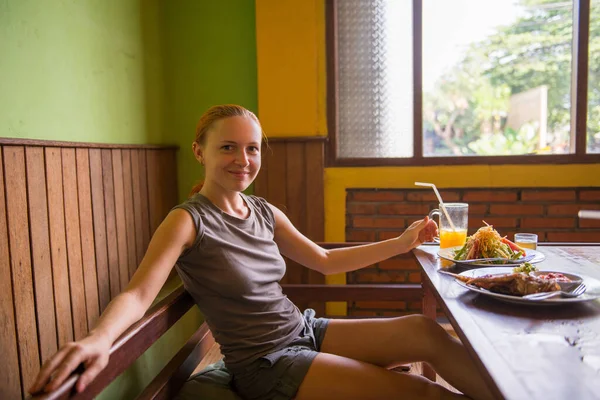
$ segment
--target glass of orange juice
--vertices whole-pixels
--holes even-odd
[[[517,245],[523,248],[527,248],[531,249],[536,250],[537,246],[538,238],[537,234],[527,233],[518,233],[514,235],[514,240]]]
[[[445,248],[459,246],[463,246],[466,242],[468,223],[468,203],[444,203],[444,205],[452,222],[451,225],[446,216],[446,215],[441,208],[435,209],[429,213],[429,217],[439,216],[439,238],[440,248]]]

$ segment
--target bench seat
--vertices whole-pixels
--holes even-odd
[[[33,400],[76,399],[90,399],[95,397],[117,377],[123,372],[194,305],[193,299],[181,285],[149,310],[144,317],[130,328],[116,341],[111,349],[109,364],[82,393],[75,393],[73,388],[82,371],[77,369],[55,392],[33,396]],[[188,378],[193,374],[218,361],[222,357],[207,324],[203,323],[162,370],[142,392],[136,399],[170,399],[174,398]],[[295,284],[282,286],[285,293],[293,302],[314,301],[331,301],[368,300],[385,301],[397,300],[418,301],[422,299],[421,285],[411,284],[368,285],[325,285]]]

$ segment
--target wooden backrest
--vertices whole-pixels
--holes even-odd
[[[0,376],[0,398],[16,399],[24,397],[41,364],[66,342],[84,337],[111,299],[125,287],[143,255],[152,233],[177,200],[176,148],[172,146],[132,146],[6,139],[0,139],[0,322],[0,353],[3,357],[3,372]]]
[[[97,395],[128,367],[181,317],[194,305],[190,295],[180,286],[171,294],[149,310],[143,318],[124,333],[113,345],[110,352],[111,356],[108,365],[82,393],[75,393],[73,388],[82,371],[76,371],[55,391],[51,393],[35,396],[30,400],[57,400],[72,399],[76,400],[91,399]],[[307,301],[311,299],[326,301],[343,301],[358,300],[381,301],[420,301],[423,295],[421,286],[417,284],[371,285],[333,285],[283,284],[283,290],[295,303]],[[141,400],[166,400],[174,397],[191,374],[215,343],[214,339],[206,323],[203,323],[184,345],[136,399]]]
[[[180,285],[178,288],[150,309],[141,320],[136,323],[117,339],[111,348],[109,364],[82,393],[75,393],[73,389],[78,378],[83,371],[79,370],[72,374],[63,385],[51,393],[33,396],[31,400],[82,399],[90,399],[96,396],[118,376],[123,372],[191,308],[194,304],[193,299]],[[199,336],[198,332],[194,337]],[[205,326],[204,331],[208,330]]]

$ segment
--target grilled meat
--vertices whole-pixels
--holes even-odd
[[[518,296],[522,296],[535,293],[557,291],[560,287],[555,279],[545,279],[522,273],[513,273],[502,275],[486,275],[476,278],[461,276],[459,279],[468,284],[472,285],[498,293]]]

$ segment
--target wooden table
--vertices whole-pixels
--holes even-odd
[[[437,255],[439,247],[426,245],[412,251],[423,270],[424,313],[435,318],[435,302],[441,307],[460,338],[476,362],[486,381],[498,399],[544,399],[571,400],[600,399],[600,299],[584,303],[555,306],[533,306],[505,303],[493,298],[470,291],[458,285],[452,277],[438,273],[442,262]],[[538,250],[545,254],[546,260],[537,265],[540,270],[556,270],[586,275],[600,280],[600,245],[539,244]],[[465,271],[454,266],[447,270],[454,272]]]

